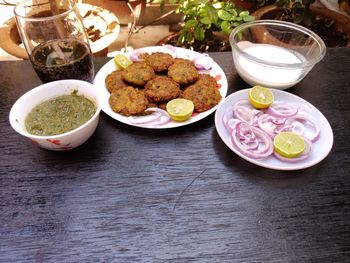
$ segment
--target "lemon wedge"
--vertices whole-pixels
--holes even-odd
[[[274,144],[274,150],[283,157],[292,158],[299,156],[305,149],[305,142],[303,138],[297,134],[293,132],[281,132],[274,137],[273,146]]]
[[[174,121],[178,121],[179,122],[188,120],[191,116],[194,110],[194,105],[192,101],[185,99],[181,98],[177,98],[172,100],[167,103],[166,108],[167,111],[170,116]]]
[[[122,54],[119,53],[115,55],[114,60],[115,63],[117,67],[124,69],[126,68],[133,63],[128,57]]]
[[[255,108],[260,109],[266,108],[270,106],[273,102],[274,100],[274,96],[272,91],[268,88],[267,88],[260,86],[254,86],[249,92],[249,100],[250,102]]]

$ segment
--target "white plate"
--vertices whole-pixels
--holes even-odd
[[[312,151],[309,157],[302,161],[294,163],[283,162],[277,159],[272,155],[262,160],[257,160],[244,155],[234,146],[233,146],[229,140],[230,136],[229,132],[225,128],[222,120],[225,113],[239,100],[248,98],[248,93],[249,89],[244,89],[229,95],[225,100],[220,103],[215,115],[215,124],[218,134],[226,145],[234,152],[241,157],[250,162],[263,167],[279,170],[297,170],[310,167],[322,161],[329,153],[333,145],[333,134],[331,126],[323,114],[314,106],[300,97],[284,91],[274,89],[273,91],[276,102],[282,102],[296,105],[308,111],[308,116],[318,124],[321,131],[319,139],[313,143]]]
[[[101,97],[102,105],[102,110],[108,115],[114,119],[123,123],[133,126],[145,128],[158,129],[162,129],[178,127],[190,124],[198,121],[206,117],[212,113],[217,109],[218,105],[206,111],[193,116],[188,120],[183,122],[179,122],[171,121],[163,125],[155,126],[144,126],[130,123],[128,117],[119,114],[114,112],[111,108],[109,104],[109,98],[110,94],[107,89],[105,85],[105,79],[108,74],[117,69],[117,68],[112,58],[111,60],[104,65],[98,72],[96,76],[94,81],[94,85],[99,89]],[[186,58],[192,60],[196,57],[200,55],[200,53],[181,48],[177,48],[171,47],[176,51],[174,52],[168,48],[161,46],[154,46],[150,47],[140,49],[140,50],[151,53],[154,52],[166,52],[174,55],[179,58]],[[216,81],[221,86],[219,90],[222,98],[225,98],[228,88],[227,80],[224,72],[218,64],[214,62],[211,70],[204,72],[214,77],[220,76],[220,79]],[[131,53],[124,53],[127,57]]]

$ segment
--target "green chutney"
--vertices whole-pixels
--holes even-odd
[[[61,134],[72,130],[87,122],[96,112],[96,106],[92,101],[81,95],[77,95],[77,91],[74,91],[72,94],[59,96],[55,98],[45,101],[34,107],[25,119],[25,127],[30,134],[41,136],[48,136]]]

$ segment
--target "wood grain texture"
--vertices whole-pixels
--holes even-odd
[[[288,91],[302,97],[320,109],[330,122],[334,133],[334,146],[329,156],[319,164],[305,170],[285,172],[264,169],[249,163],[236,155],[227,148],[216,133],[213,114],[193,125],[167,130],[147,130],[128,126],[118,122],[103,113],[97,131],[86,143],[76,149],[66,152],[52,152],[38,148],[14,132],[8,122],[9,110],[17,98],[40,82],[28,61],[0,62],[0,147],[1,151],[0,174],[0,262],[191,262],[350,262],[350,163],[349,159],[350,95],[350,48],[328,49],[325,59],[316,66],[302,82]],[[236,74],[230,53],[212,53],[212,57],[222,66],[229,82],[229,93],[248,87]],[[97,70],[108,60],[99,58],[95,65]]]

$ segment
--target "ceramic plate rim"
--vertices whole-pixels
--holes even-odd
[[[105,77],[111,72],[117,68],[115,65],[113,58],[102,66],[95,76],[93,84],[99,89],[101,89],[100,96],[103,113],[104,112],[112,118],[118,121],[128,125],[141,128],[152,129],[166,129],[179,127],[191,124],[201,120],[209,115],[215,111],[220,103],[212,108],[206,111],[193,116],[188,120],[183,122],[179,122],[171,121],[165,125],[159,126],[146,126],[133,124],[128,121],[126,117],[112,111],[109,105],[108,101],[109,93],[105,85]],[[225,99],[228,89],[228,84],[226,76],[222,68],[214,61],[213,67],[211,71],[215,76],[219,74],[222,78],[216,82],[221,85],[220,92],[222,98],[221,102]],[[177,57],[184,57],[193,58],[196,56],[200,55],[200,53],[186,49],[175,47],[171,48],[175,48]],[[150,52],[163,51],[165,52],[170,51],[171,54],[170,49],[162,46],[151,46],[149,47],[141,48],[136,50],[142,50]],[[129,52],[124,53],[120,52],[116,52],[128,55],[131,53]]]
[[[286,97],[295,101],[301,102],[312,110],[311,115],[315,120],[314,114],[321,118],[316,122],[320,125],[321,131],[320,139],[315,142],[313,146],[313,155],[306,159],[306,160],[295,163],[288,163],[277,160],[276,158],[271,156],[262,160],[253,159],[244,155],[235,148],[227,139],[228,133],[223,127],[222,118],[223,113],[227,110],[227,106],[232,106],[234,102],[242,98],[247,98],[246,95],[251,88],[247,88],[233,93],[226,97],[219,105],[215,115],[215,127],[221,139],[226,145],[228,148],[239,156],[247,161],[262,167],[277,170],[298,170],[308,168],[317,164],[327,157],[333,147],[334,139],[333,132],[331,126],[326,118],[317,108],[307,101],[300,97],[291,93],[281,90],[273,89],[275,98]],[[328,134],[326,146],[322,153],[315,157],[315,148],[319,148],[324,139],[323,133]]]

